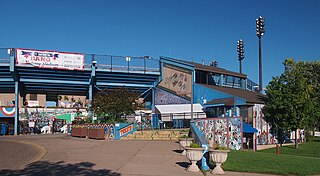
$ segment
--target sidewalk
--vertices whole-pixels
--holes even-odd
[[[171,141],[120,141],[96,140],[81,138],[75,138],[59,134],[54,135],[37,135],[17,136],[1,137],[0,141],[23,141],[23,143],[7,142],[13,145],[29,145],[28,143],[36,144],[33,146],[43,146],[47,152],[45,156],[32,164],[27,166],[22,164],[19,168],[15,167],[11,168],[0,168],[0,175],[97,175],[130,176],[173,176],[204,175],[201,173],[190,173],[185,170],[189,163],[188,159],[184,156],[181,156],[179,152],[179,144]],[[233,172],[227,172],[227,175],[257,176],[262,174],[241,173]],[[209,172],[207,175],[211,175]]]

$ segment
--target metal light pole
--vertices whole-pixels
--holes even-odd
[[[242,39],[241,39],[237,41],[237,49],[238,53],[239,67],[239,72],[242,73],[242,61],[244,58],[244,43]]]
[[[264,22],[264,18],[262,16],[258,16],[260,17],[256,19],[256,33],[259,39],[259,89],[260,93],[262,90],[262,55],[261,42],[261,38],[264,34],[265,32],[264,27],[265,23]]]

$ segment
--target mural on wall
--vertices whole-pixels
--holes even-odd
[[[274,144],[274,140],[272,135],[273,134],[269,133],[270,125],[262,118],[264,117],[262,111],[262,110],[264,106],[263,104],[255,104],[253,107],[253,127],[257,129],[258,130],[257,137],[257,144],[261,144],[263,145],[270,144]]]
[[[160,105],[177,104],[190,104],[190,101],[178,96],[163,90],[156,88],[155,91],[155,105]]]
[[[224,146],[234,150],[240,150],[242,147],[242,134],[241,130],[242,126],[242,119],[239,117],[234,117],[230,118],[213,118],[203,119],[199,120],[195,123],[196,125],[208,141],[209,145],[211,146],[217,144],[220,146]]]
[[[75,116],[77,114],[85,117],[87,113],[85,109],[66,109],[60,108],[62,109],[50,108],[19,108],[20,133],[23,134],[29,133],[33,131],[35,130],[33,129],[40,129],[45,126],[48,126],[52,127],[54,121],[55,125],[54,126],[55,130],[57,130],[61,128],[66,124],[71,123]],[[70,117],[70,120],[65,118]],[[70,116],[65,116],[68,115]]]
[[[178,67],[173,66],[171,65],[165,64],[163,68],[163,80],[158,85],[173,92],[179,95],[184,95],[188,97],[191,97],[192,77],[191,71],[189,70]]]
[[[228,145],[228,126],[227,119],[216,119],[215,124],[215,129],[214,133],[215,139],[214,143],[220,145],[218,146],[223,146],[227,147]]]
[[[235,150],[240,150],[242,145],[242,141],[241,128],[242,123],[241,118],[229,118],[228,128],[229,130],[229,137],[228,135],[229,141],[229,148]]]

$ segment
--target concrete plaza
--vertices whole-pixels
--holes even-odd
[[[32,135],[10,136],[0,137],[0,175],[96,175],[127,176],[162,176],[203,175],[201,172],[197,173],[190,173],[185,170],[189,163],[188,159],[184,156],[180,156],[180,148],[178,142],[166,141],[121,141],[97,140],[71,137],[64,134],[48,135]],[[227,172],[227,175],[235,175],[256,176],[262,174]]]

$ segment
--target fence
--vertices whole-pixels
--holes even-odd
[[[160,72],[160,64],[159,59],[155,59],[150,56],[119,56],[95,54],[84,54],[84,67],[87,68],[91,68],[92,62],[96,62],[97,69],[106,70],[115,72],[119,71],[138,72]],[[10,62],[10,54],[15,55],[14,50],[15,52],[14,48],[0,48],[0,64],[9,64]]]

